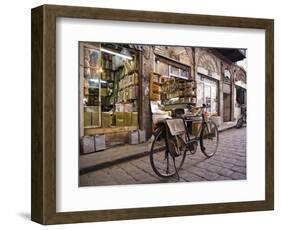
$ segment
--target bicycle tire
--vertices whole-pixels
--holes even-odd
[[[213,121],[209,121],[204,124],[200,134],[200,147],[203,154],[208,158],[213,156],[216,152],[218,147],[219,141],[219,134],[218,129],[216,125]],[[212,132],[209,131],[211,128]],[[209,124],[209,128],[208,126]]]
[[[163,151],[156,151],[156,143],[162,135],[162,138],[166,138],[165,133],[165,127],[161,125],[156,131],[154,135],[154,139],[151,145],[150,156],[150,161],[153,171],[160,177],[164,178],[168,178],[173,176],[176,174],[176,170],[174,168],[172,156],[168,151],[167,149],[166,140],[164,140],[165,142],[165,146],[163,146]],[[175,165],[178,171],[182,166],[184,162],[186,156],[186,152],[185,152],[179,156],[175,158],[178,164],[179,165]],[[167,157],[166,164],[168,165],[166,165],[162,163],[159,164],[159,159],[156,158],[162,157],[161,154],[165,154]],[[165,167],[166,171],[162,170],[160,168],[161,165]],[[170,166],[173,171],[167,172],[167,169],[170,170]]]
[[[237,128],[241,128],[243,125],[243,117],[240,117],[237,122],[236,127]]]

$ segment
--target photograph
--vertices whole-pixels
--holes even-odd
[[[79,158],[79,186],[97,186],[172,183],[191,183],[228,180],[247,180],[247,174],[247,62],[247,47],[236,48],[180,46],[161,44],[132,44],[89,41],[78,41],[79,51],[77,59],[79,70],[78,98],[79,150],[77,154]]]
[[[274,210],[274,19],[253,17],[247,11],[242,17],[229,14],[200,14],[146,10],[139,10],[60,5],[41,5],[31,10],[31,148],[31,220],[43,225],[156,218]]]

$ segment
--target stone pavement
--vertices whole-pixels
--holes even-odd
[[[219,139],[220,139],[217,153],[212,158],[206,158],[200,150],[200,147],[198,147],[196,154],[187,156],[184,164],[179,173],[180,177],[180,181],[186,182],[205,181],[230,180],[237,180],[246,179],[246,128],[238,129],[234,128],[220,133]],[[157,176],[152,169],[148,155],[139,155],[138,158],[132,160],[106,167],[102,167],[93,171],[84,171],[80,176],[80,186],[107,185],[143,184],[156,183],[163,183],[178,182],[176,176],[168,179],[164,179]]]
[[[132,145],[125,145],[119,146],[90,154],[80,155],[79,160],[79,168],[80,174],[82,174],[107,167],[141,157],[149,154],[150,149],[148,149],[148,143],[142,143],[144,144]],[[234,122],[225,122],[217,129],[221,132],[232,128],[236,126],[236,121]]]

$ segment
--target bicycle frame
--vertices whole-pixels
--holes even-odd
[[[193,138],[190,137],[190,133],[188,129],[188,122],[193,122],[192,119],[188,119],[183,117],[173,117],[179,119],[183,119],[183,123],[184,122],[187,139],[186,147],[187,147],[192,143],[195,141],[197,141],[196,142],[200,140],[201,133],[204,126],[206,126],[208,131],[210,131],[205,118],[204,113],[204,109],[208,107],[205,106],[201,106],[203,107],[197,107],[197,108],[202,110],[200,111],[202,120],[200,122],[200,127],[195,137]],[[167,129],[167,126],[165,122],[163,121],[157,124],[160,125],[156,128],[155,132],[158,132],[156,131],[162,127],[160,126],[165,126],[165,129]],[[165,144],[167,145],[166,135],[165,138]],[[152,147],[149,144],[148,148]]]
[[[201,111],[201,116],[202,120],[197,122],[201,124],[200,125],[198,132],[197,132],[195,137],[191,139],[190,137],[190,133],[188,129],[188,122],[195,122],[191,120],[193,119],[187,119],[183,118],[183,119],[185,126],[188,142],[192,142],[193,140],[197,140],[197,142],[200,138],[201,133],[204,126],[205,124],[209,132],[209,126],[208,128],[207,122],[205,118],[203,110],[206,107],[201,107],[199,108],[203,111]]]

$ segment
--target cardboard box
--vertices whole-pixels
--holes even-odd
[[[81,154],[85,154],[95,152],[95,142],[92,136],[85,136],[81,138],[80,143],[80,152]]]
[[[95,143],[95,151],[100,151],[106,149],[105,139],[105,135],[97,135],[93,136]]]
[[[124,126],[131,126],[132,124],[132,112],[124,112]]]
[[[124,112],[124,104],[122,103],[116,103],[115,106],[115,111],[118,112]]]
[[[146,134],[144,130],[138,130],[139,134],[139,143],[144,143],[146,140]]]
[[[93,136],[85,136],[81,138],[80,143],[80,153],[83,154],[92,153],[98,151],[100,151],[106,149],[105,139],[105,135],[97,135]]]
[[[124,104],[124,112],[133,112],[133,104],[131,103],[128,103]]]
[[[124,126],[124,112],[115,112],[116,122],[116,126],[120,126],[118,127],[122,126],[120,127]]]
[[[117,119],[116,117],[116,125],[117,127],[121,127],[125,126],[124,123],[124,119]]]
[[[129,134],[129,144],[139,144],[139,134],[137,130],[135,131],[131,131]]]
[[[134,130],[136,131],[131,131],[129,134],[129,144],[137,144],[144,143],[146,140],[145,131],[141,130]]]
[[[132,112],[132,126],[138,126],[138,112]]]
[[[84,112],[84,127],[87,126],[91,126],[92,122],[91,117],[91,112]]]
[[[122,119],[123,121],[124,117],[124,112],[115,112],[116,120],[118,119]]]
[[[134,75],[134,84],[138,84],[138,79],[139,81],[138,77],[138,74],[136,72]]]
[[[99,113],[97,112],[92,112],[92,126],[100,126],[100,124]]]
[[[111,113],[107,112],[102,112],[102,127],[105,128],[111,127],[112,123],[112,117]]]

